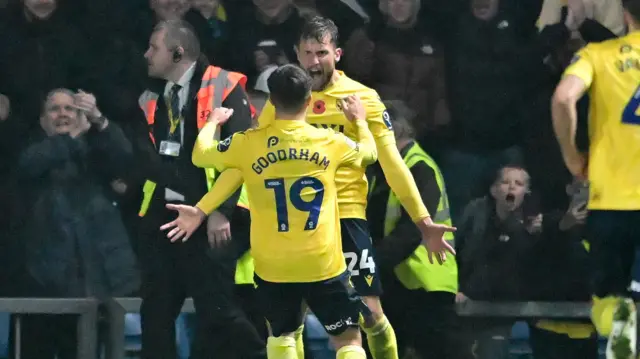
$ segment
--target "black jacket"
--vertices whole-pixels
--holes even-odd
[[[183,145],[178,158],[170,158],[160,155],[150,140],[148,131],[143,134],[138,131],[142,137],[136,141],[138,146],[137,151],[138,155],[137,164],[140,177],[158,183],[149,211],[163,210],[165,204],[164,191],[167,187],[185,196],[185,204],[195,204],[208,191],[204,170],[193,165],[191,158],[196,139],[199,131],[197,127],[197,93],[200,87],[202,77],[209,64],[205,58],[201,56],[196,65],[196,70],[190,83],[189,96],[185,111],[185,120]],[[248,129],[251,125],[252,120],[248,96],[239,84],[222,103],[223,107],[235,109],[233,115],[221,128],[221,138],[226,138],[236,132]],[[157,105],[154,125],[150,127],[157,144],[167,138],[169,126],[168,113],[163,97],[166,81],[157,81],[150,86],[149,90],[160,95]],[[230,219],[236,206],[240,191],[237,191],[235,195],[229,198],[218,210]],[[144,123],[145,128],[150,128]]]
[[[13,225],[14,233],[18,234],[14,240],[11,263],[17,264],[16,286],[13,293],[19,295],[54,297],[96,296],[100,297],[129,295],[138,289],[139,281],[136,260],[118,211],[106,194],[109,181],[120,176],[131,165],[132,155],[131,145],[117,125],[112,123],[102,132],[93,130],[76,140],[66,135],[43,137],[32,144],[21,154],[16,176],[19,180],[16,186],[17,220]]]
[[[456,246],[459,274],[459,290],[473,300],[506,301],[524,299],[526,283],[522,274],[525,267],[522,263],[523,258],[527,258],[529,251],[533,244],[531,236],[516,218],[508,218],[502,222],[497,219],[495,212],[495,202],[488,197],[484,197],[473,201],[466,207],[456,233]]]
[[[585,238],[585,226],[579,225],[567,231],[560,230],[560,222],[565,213],[561,211],[548,213],[543,216],[543,230],[540,236],[536,237],[530,252],[524,262],[525,266],[530,269],[525,270],[525,280],[527,284],[527,299],[541,301],[590,301],[591,294],[589,281],[590,275],[590,266],[588,253],[582,242]]]

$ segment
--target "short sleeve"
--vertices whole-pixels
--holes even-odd
[[[576,53],[570,64],[564,72],[564,76],[572,75],[578,77],[583,80],[586,86],[590,87],[593,81],[594,72],[594,68],[595,68],[592,54],[590,50],[591,46],[588,46]]]

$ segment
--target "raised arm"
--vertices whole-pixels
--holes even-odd
[[[244,133],[236,133],[221,141],[215,140],[215,134],[219,125],[227,121],[233,113],[233,109],[220,108],[216,108],[211,114],[206,125],[202,129],[199,134],[195,143],[192,155],[192,161],[195,166],[203,168],[214,168],[221,172],[228,168],[234,168],[237,166],[239,153],[241,146],[237,144],[231,148],[232,141],[241,142],[244,140]]]

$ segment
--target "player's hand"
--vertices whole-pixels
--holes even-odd
[[[581,153],[576,149],[573,149],[562,153],[566,165],[571,174],[578,179],[583,181],[587,180],[588,174],[587,168],[588,164],[587,158],[585,154]]]
[[[215,210],[208,218],[207,223],[207,235],[209,243],[213,248],[222,246],[228,243],[231,237],[230,223],[226,216],[221,213]]]
[[[160,227],[161,230],[170,230],[167,236],[171,242],[175,242],[181,239],[184,242],[188,240],[193,233],[194,233],[204,220],[206,216],[200,209],[194,206],[181,205],[167,204],[165,208],[178,212],[178,216],[175,220],[165,224]]]
[[[219,125],[226,123],[233,114],[234,110],[229,108],[219,107],[220,108],[215,108],[209,115],[207,121],[210,122],[216,121]]]
[[[455,255],[455,249],[445,240],[444,235],[448,232],[455,232],[456,228],[441,224],[433,223],[430,216],[421,220],[416,223],[422,235],[422,244],[426,249],[428,253],[429,262],[433,264],[433,257],[434,253],[439,264],[443,264],[446,260],[447,252]]]
[[[345,115],[349,121],[354,121],[358,119],[362,120],[366,120],[366,111],[359,97],[354,95],[351,95],[339,100],[342,110]]]

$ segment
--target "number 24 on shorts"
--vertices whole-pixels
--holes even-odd
[[[373,257],[369,256],[368,249],[363,249],[360,256],[360,260],[358,262],[358,255],[353,252],[345,252],[344,255],[347,261],[348,261],[347,268],[352,276],[357,276],[360,274],[360,270],[368,269],[371,274],[375,273],[375,263]]]

